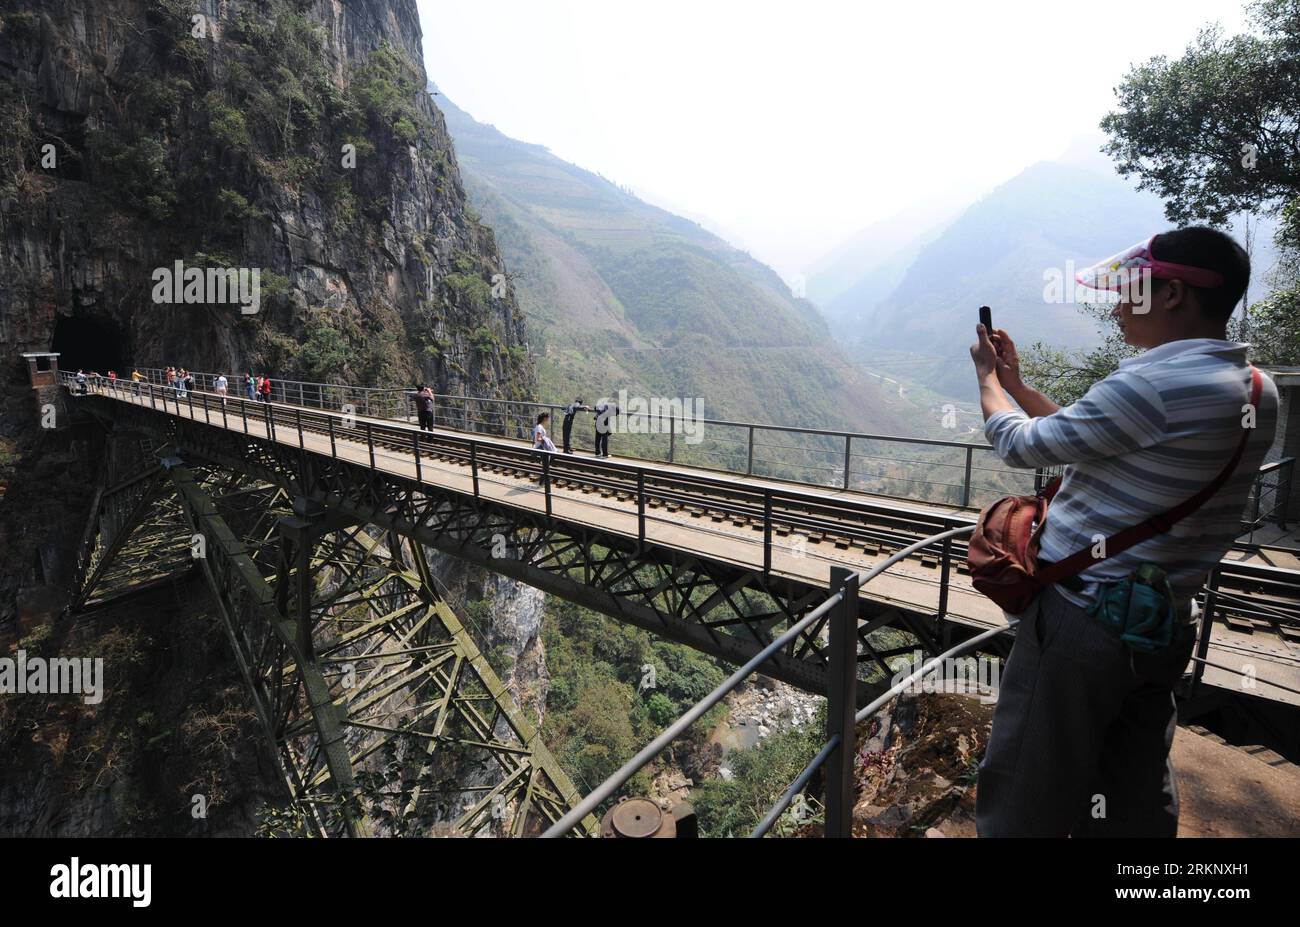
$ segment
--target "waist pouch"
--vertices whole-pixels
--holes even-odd
[[[1130,576],[1120,580],[1099,585],[1096,599],[1088,610],[1089,614],[1116,632],[1125,643],[1138,651],[1151,652],[1167,648],[1172,642],[1175,622],[1173,593],[1164,571],[1154,564],[1142,564]]]

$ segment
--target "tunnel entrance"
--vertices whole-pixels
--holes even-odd
[[[78,369],[106,374],[109,370],[129,374],[129,370],[124,370],[128,361],[127,338],[119,326],[111,320],[93,317],[71,317],[59,316],[56,321],[51,350],[60,354],[59,369],[74,372]]]

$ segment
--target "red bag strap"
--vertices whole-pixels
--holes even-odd
[[[1250,429],[1243,429],[1243,435],[1232,457],[1216,477],[1198,492],[1183,502],[1138,524],[1122,530],[1104,541],[1107,558],[1116,555],[1159,534],[1169,531],[1172,526],[1198,509],[1223,487],[1235,471],[1246,448],[1250,435]],[[1051,564],[1036,573],[1035,578],[1043,586],[1050,585],[1081,572],[1096,562],[1091,548],[1085,548],[1066,558]],[[1262,376],[1257,368],[1252,366],[1251,406],[1257,410],[1262,392]]]

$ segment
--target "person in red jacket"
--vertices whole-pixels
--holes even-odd
[[[262,377],[259,382],[258,391],[262,402],[270,403],[272,385],[269,377]]]

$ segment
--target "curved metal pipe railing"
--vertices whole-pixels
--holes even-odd
[[[927,662],[862,709],[855,716],[855,723],[859,723],[871,717],[916,680],[944,661],[958,656],[997,636],[1008,633],[1019,625],[1019,619],[1010,622],[1004,627],[992,629],[953,647]],[[817,769],[824,763],[838,743],[839,737],[838,733],[828,741],[782,796],[751,834],[751,838],[760,838],[766,834],[790,805],[795,797],[805,786]]]
[[[825,615],[844,599],[844,590],[835,593],[769,645],[666,729],[543,834],[544,838],[561,837],[573,828],[666,748],[682,733],[757,670],[774,654],[798,637],[800,633]],[[974,530],[974,525],[952,529],[924,539],[905,548],[858,576],[859,584],[864,585],[898,562],[924,548]]]

